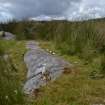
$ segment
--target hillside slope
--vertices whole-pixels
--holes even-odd
[[[101,104],[105,104],[105,84],[104,86],[105,78],[105,37],[104,33],[105,25],[105,21],[104,19],[102,20],[95,20],[83,22],[71,22],[63,21],[41,22],[29,22],[25,21],[21,22],[12,22],[3,26],[3,29],[16,34],[17,38],[18,41],[14,41],[10,42],[6,41],[0,41],[3,45],[3,49],[9,53],[10,53],[12,60],[13,63],[15,67],[18,71],[17,75],[19,79],[14,79],[15,81],[20,80],[17,82],[24,82],[25,77],[26,73],[26,69],[24,65],[23,58],[24,53],[26,50],[24,45],[26,40],[35,40],[39,41],[41,47],[47,51],[55,52],[55,54],[61,56],[61,57],[75,65],[73,72],[69,73],[65,73],[59,78],[54,82],[49,83],[47,86],[40,88],[40,90],[35,99],[36,100],[25,97],[25,101],[24,105],[28,105],[26,104],[33,105],[82,105]],[[5,87],[6,91],[8,91],[7,87],[6,89]],[[9,92],[8,94],[12,95]]]

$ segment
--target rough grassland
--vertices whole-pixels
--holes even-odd
[[[74,70],[75,71],[70,74],[63,74],[62,77],[57,80],[53,83],[51,83],[47,86],[41,89],[41,92],[39,96],[33,105],[92,105],[97,103],[100,104],[104,103],[105,105],[105,83],[104,85],[105,79],[91,79],[90,76],[89,77],[91,71],[93,71],[93,65],[90,64],[86,65],[85,65],[83,61],[78,58],[79,57],[73,56],[72,57],[70,56],[62,55],[65,59],[71,62],[76,66]],[[40,44],[42,47],[43,48],[51,50],[57,52],[57,55],[60,55],[60,52],[57,50],[55,50],[53,44],[51,42],[45,43],[47,42],[41,42],[41,44]]]
[[[25,61],[23,59],[25,58],[23,58],[25,51],[26,53],[25,42],[26,41],[8,41],[0,40],[0,43],[4,46],[2,46],[6,55],[7,53],[9,56],[10,62],[14,64],[15,69],[18,70],[17,74],[22,81],[24,78],[25,72],[26,70],[25,65],[23,61]]]
[[[76,56],[74,56],[62,55],[59,50],[57,50],[55,46],[51,43],[53,42],[44,42],[40,41],[40,46],[46,50],[47,49],[48,49],[57,53],[56,54],[61,56],[65,59],[69,61],[75,65],[74,71],[72,73],[68,74],[64,74],[53,83],[49,83],[49,85],[44,87],[40,89],[40,92],[37,98],[32,100],[28,98],[26,99],[26,103],[23,104],[26,105],[93,105],[97,103],[102,104],[100,103],[104,103],[105,105],[105,79],[91,79],[90,76],[89,77],[91,71],[93,71],[93,66],[95,65],[89,64],[85,65],[84,63],[85,62],[81,60]],[[17,75],[19,79],[15,81],[23,81],[25,78],[26,69],[23,60],[23,56],[26,50],[25,47],[25,41],[1,41],[3,44],[5,52],[10,54],[10,58],[12,58],[12,61],[16,68],[18,70]],[[28,103],[27,101],[28,99]]]

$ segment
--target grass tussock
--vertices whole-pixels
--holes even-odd
[[[22,60],[23,58],[22,53],[24,53],[25,49],[25,47],[23,47],[24,43],[13,41],[0,41],[0,105],[24,105],[25,103],[24,99],[24,95],[22,91],[23,86],[22,85],[23,79],[26,79],[25,78],[24,76],[24,78],[23,77],[25,74],[25,69],[23,64],[23,60]],[[20,46],[21,44],[21,48]]]

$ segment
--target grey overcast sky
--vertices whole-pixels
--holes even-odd
[[[40,15],[43,19],[45,15],[46,16],[53,17],[53,16],[58,17],[63,17],[69,20],[81,18],[85,19],[90,18],[97,18],[104,17],[105,15],[105,0],[0,0],[0,21],[5,21],[5,20],[14,18],[18,19],[27,18],[36,17],[40,17]]]

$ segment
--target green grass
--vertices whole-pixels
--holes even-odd
[[[64,74],[57,80],[53,83],[51,83],[47,86],[41,89],[41,91],[38,98],[37,99],[33,104],[34,105],[86,105],[101,104],[105,104],[105,86],[104,81],[105,83],[105,78],[101,79],[98,78],[94,79],[91,78],[90,75],[91,72],[98,69],[98,66],[94,63],[90,64],[86,64],[85,65],[84,60],[80,59],[78,56],[74,56],[62,55],[59,50],[55,49],[54,44],[53,46],[52,42],[41,42],[40,40],[40,46],[46,50],[47,49],[51,50],[52,51],[56,52],[56,56],[57,55],[63,56],[62,57],[70,62],[75,65],[75,68],[73,73],[69,74]],[[99,58],[98,58],[94,60],[96,61],[99,60]]]
[[[25,21],[19,22],[12,22],[6,25],[4,25],[6,30],[12,32],[16,34],[18,40],[37,40],[40,42],[40,46],[49,52],[48,49],[54,52],[59,56],[63,58],[73,64],[75,65],[74,70],[75,71],[70,74],[64,74],[57,80],[53,83],[49,83],[49,85],[40,89],[41,92],[40,92],[38,97],[31,103],[29,98],[29,105],[35,105],[91,105],[104,103],[105,105],[105,88],[104,90],[105,84],[104,86],[105,78],[105,37],[104,33],[105,25],[105,19],[102,20],[96,20],[80,22],[55,21],[49,22],[29,22]],[[24,65],[23,59],[23,55],[26,50],[24,45],[25,41],[4,41],[2,46],[5,46],[1,49],[0,53],[3,54],[2,49],[6,53],[10,54],[11,61],[14,65],[15,69],[19,71],[15,74],[17,74],[18,80],[19,82],[24,81],[26,72],[26,69]]]
[[[104,103],[105,95],[105,88],[104,90],[105,85],[104,84],[105,80],[97,80],[97,81],[95,80],[87,79],[88,77],[89,76],[85,74],[88,72],[83,73],[81,72],[80,71],[78,75],[71,74],[67,75],[62,75],[62,77],[58,79],[58,80],[53,83],[50,84],[46,87],[41,90],[42,92],[40,96],[35,102],[33,105],[87,105],[99,103]]]
[[[26,69],[24,62],[24,55],[26,51],[25,45],[25,41],[0,41],[2,43],[2,47],[3,47],[5,53],[9,55],[10,62],[14,64],[14,66],[17,70],[18,72],[18,76],[22,78],[20,79],[24,79],[24,77]]]
[[[12,83],[9,83],[13,80],[9,79],[10,82],[5,82],[6,83],[3,88],[6,89],[3,93],[3,89],[1,93],[2,93],[3,97],[9,96],[11,101],[7,103],[5,99],[4,100],[5,103],[1,104],[2,105],[17,105],[18,102],[18,105],[61,105],[89,105],[99,103],[105,103],[105,83],[104,85],[105,80],[104,78],[102,79],[93,79],[90,77],[90,73],[94,70],[97,70],[98,68],[96,64],[95,63],[89,64],[91,63],[86,64],[85,65],[84,60],[77,56],[69,56],[65,54],[62,54],[60,50],[56,48],[52,42],[48,42],[38,41],[40,42],[40,46],[46,50],[47,49],[48,49],[56,53],[56,55],[60,56],[71,63],[75,65],[74,71],[70,74],[64,74],[54,82],[49,83],[48,86],[42,87],[38,96],[36,99],[25,98],[25,101],[27,102],[22,101],[24,100],[20,90],[21,88],[20,84],[24,81],[25,77],[26,69],[23,60],[23,55],[26,51],[25,46],[25,41],[1,41],[5,53],[11,54],[10,55],[11,61],[14,65],[17,71],[13,71],[9,73],[12,74],[16,77],[11,77],[14,78],[14,79]],[[17,89],[19,93],[18,96],[13,92]],[[95,62],[99,61],[100,56],[99,58],[94,59]],[[12,99],[14,96],[14,101],[12,101]],[[6,80],[3,79],[2,81],[4,82]],[[4,87],[8,87],[9,88],[4,88]],[[18,89],[19,87],[19,91]]]
[[[23,85],[23,80],[25,80],[26,70],[25,65],[23,61],[23,55],[25,52],[26,51],[25,46],[25,42],[15,41],[6,41],[0,40],[0,52],[3,52],[1,53],[0,64],[0,105],[23,105],[25,103],[24,99],[24,95],[22,91],[23,86],[22,83]],[[3,54],[8,54],[9,56],[10,57],[6,60],[4,60],[3,56],[2,58]]]
[[[62,54],[71,55],[77,55],[86,60],[92,60],[98,54],[100,54],[105,53],[104,48],[105,50],[105,39],[104,35],[105,21],[103,18],[100,22],[100,20],[96,20],[79,22],[74,22],[60,21],[42,22],[32,22],[24,21],[16,22],[14,21],[9,23],[9,24],[3,26],[6,26],[6,30],[16,34],[18,40],[26,39],[27,40],[31,39],[32,40],[38,40],[51,41],[56,45],[56,49],[59,49]]]

